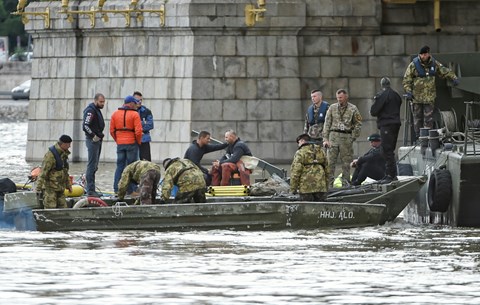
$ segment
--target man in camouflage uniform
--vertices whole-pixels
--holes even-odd
[[[178,191],[175,197],[175,203],[206,203],[206,198],[205,194],[206,190],[206,185],[203,173],[193,162],[187,159],[173,158],[175,159],[168,158],[164,160],[163,165],[165,169],[165,176],[162,187],[162,200],[166,201],[170,198],[171,191],[174,185],[178,186]]]
[[[329,167],[329,186],[333,187],[336,163],[339,155],[342,163],[342,186],[348,186],[350,183],[350,163],[353,158],[353,143],[360,134],[362,122],[362,118],[358,109],[356,106],[348,102],[348,95],[346,89],[339,89],[336,93],[337,103],[331,105],[327,112],[323,134],[324,141],[323,143],[324,147],[328,148],[327,155]]]
[[[157,189],[161,176],[161,166],[149,161],[139,160],[130,164],[124,169],[121,177],[119,183],[118,196],[120,200],[123,200],[125,196],[130,183],[138,184],[140,189],[140,202],[142,205],[155,204],[155,200],[157,193]]]
[[[298,192],[302,201],[320,201],[325,199],[325,194],[328,189],[328,168],[327,159],[321,146],[317,144],[310,142],[311,138],[308,134],[302,134],[296,138],[299,147],[295,155],[291,167],[290,190],[291,193],[296,193]]]
[[[44,209],[67,208],[66,200],[64,193],[66,188],[72,193],[72,185],[69,176],[69,170],[68,157],[70,153],[69,149],[72,141],[71,137],[67,135],[62,135],[59,140],[55,145],[51,146],[45,155],[42,163],[41,172],[38,179],[36,187],[37,197],[41,203],[43,201]]]
[[[312,141],[316,141],[321,144],[323,141],[322,136],[323,126],[325,121],[326,113],[329,107],[329,103],[323,100],[323,94],[320,90],[316,89],[311,91],[311,98],[312,104],[308,107],[305,119],[304,130],[303,132],[309,135]]]
[[[422,127],[433,129],[433,121],[434,105],[436,96],[435,75],[451,80],[455,86],[460,83],[455,73],[437,61],[430,55],[430,49],[427,45],[421,48],[418,56],[414,58],[407,68],[404,75],[403,84],[406,94],[407,101],[411,103],[413,108],[414,128],[417,139],[419,137],[420,129]]]

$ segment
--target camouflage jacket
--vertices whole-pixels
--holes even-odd
[[[436,72],[430,76],[427,72],[425,77],[420,77],[415,65],[413,61],[409,64],[405,72],[403,80],[403,86],[406,93],[411,92],[414,98],[413,103],[433,104],[435,102],[436,94],[435,79],[435,75],[447,79],[452,80],[457,78],[453,71],[443,65],[439,62],[435,60],[435,68]],[[432,58],[431,56],[426,64],[420,60],[421,66],[428,72],[432,63]]]
[[[128,186],[130,182],[139,183],[141,178],[147,171],[152,170],[156,170],[160,175],[161,168],[159,165],[149,161],[139,160],[141,161],[136,161],[130,164],[125,168],[119,181],[118,188],[118,195],[119,199],[124,199]]]
[[[347,103],[346,108],[342,108],[339,103],[335,103],[329,107],[327,113],[323,131],[323,137],[326,141],[330,139],[330,133],[335,130],[340,130],[350,132],[352,133],[352,139],[355,140],[360,134],[362,123],[362,117],[357,107],[351,103]]]
[[[178,185],[178,193],[184,193],[189,192],[203,188],[206,190],[206,185],[203,173],[193,162],[187,159],[179,159],[172,162],[165,172],[165,175],[162,186],[162,199],[166,201],[170,197],[171,191],[174,185]]]
[[[43,190],[47,189],[55,191],[63,191],[71,186],[71,183],[69,177],[69,170],[68,157],[71,151],[64,151],[57,142],[54,147],[58,152],[63,163],[63,168],[60,170],[56,170],[56,160],[54,155],[49,149],[44,156],[41,169],[41,173],[38,178],[36,188],[39,190]]]
[[[290,190],[293,193],[298,190],[298,192],[303,194],[307,193],[322,192],[326,192],[328,189],[328,164],[326,156],[320,145],[307,143],[299,147],[299,148],[295,154],[291,167]]]

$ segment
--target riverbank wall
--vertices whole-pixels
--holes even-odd
[[[27,160],[41,160],[47,147],[63,133],[70,134],[77,142],[72,151],[72,160],[87,160],[81,124],[83,110],[97,92],[105,93],[107,104],[103,112],[107,122],[105,143],[101,159],[109,163],[116,160],[116,145],[108,133],[110,115],[122,104],[123,98],[137,89],[144,94],[146,106],[152,110],[155,121],[151,144],[153,161],[159,162],[167,157],[182,156],[191,141],[190,130],[209,130],[215,138],[223,139],[224,130],[235,129],[240,137],[248,143],[254,155],[275,163],[290,163],[297,147],[294,138],[303,131],[305,111],[310,104],[310,90],[319,88],[328,102],[335,103],[335,90],[345,88],[349,91],[350,101],[358,107],[364,119],[360,138],[354,144],[355,155],[363,154],[368,148],[367,136],[376,130],[375,119],[368,114],[372,98],[380,88],[379,81],[384,75],[391,78],[393,88],[403,93],[401,81],[411,56],[424,45],[429,45],[434,53],[479,51],[480,21],[476,15],[480,8],[479,1],[454,1],[442,0],[438,20],[434,18],[433,1],[420,0],[407,4],[397,4],[392,1],[368,0],[267,0],[263,14],[253,26],[245,25],[245,8],[253,1],[209,0],[170,0],[165,2],[147,0],[138,2],[140,9],[159,11],[163,4],[165,14],[164,25],[158,14],[143,12],[141,20],[136,13],[120,14],[96,12],[89,14],[71,14],[72,22],[67,21],[68,13],[51,13],[49,29],[42,18],[35,18],[25,26],[35,39],[27,153]],[[30,2],[25,11],[44,12],[48,7],[51,12],[63,11],[60,1]],[[88,12],[97,5],[97,1],[71,1],[67,10]],[[109,11],[129,8],[129,1],[108,0],[102,9]],[[212,153],[206,160],[220,157]]]

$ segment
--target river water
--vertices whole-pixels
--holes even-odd
[[[85,304],[276,304],[480,304],[480,229],[409,225],[400,218],[384,226],[354,229],[266,232],[239,232],[226,230],[183,232],[144,232],[140,231],[43,233],[0,230],[0,304],[70,304],[74,305]],[[24,162],[27,123],[0,123],[1,177],[10,177],[18,181],[26,178],[33,164]],[[72,164],[73,174],[81,174],[85,164]]]

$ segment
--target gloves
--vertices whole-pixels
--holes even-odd
[[[101,140],[101,138],[96,135],[92,138],[93,143],[94,142],[97,142]]]
[[[458,86],[459,84],[460,83],[458,78],[454,79],[453,78],[452,84],[453,82],[453,86]]]
[[[413,100],[413,96],[411,92],[408,92],[405,94],[406,100]]]

